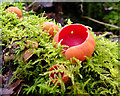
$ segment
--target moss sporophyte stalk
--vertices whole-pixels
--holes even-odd
[[[49,36],[49,34],[45,29],[43,32],[43,27],[40,25],[44,22],[54,22],[50,19],[47,19],[47,17],[44,17],[44,13],[38,14],[40,15],[31,14],[31,12],[22,11],[24,15],[20,20],[17,15],[12,13],[6,13],[5,11],[5,7],[9,5],[8,3],[2,3],[1,5],[0,3],[1,8],[0,9],[0,13],[2,13],[2,15],[0,15],[0,19],[2,20],[2,36],[0,37],[2,40],[1,44],[3,48],[4,56],[6,55],[4,54],[11,54],[15,56],[14,60],[8,60],[4,65],[2,70],[3,70],[4,75],[7,73],[6,70],[7,69],[13,70],[13,76],[9,82],[11,85],[14,81],[19,79],[24,81],[22,89],[19,95],[21,96],[24,95],[28,96],[36,94],[36,96],[43,94],[62,95],[66,94],[71,95],[78,95],[76,94],[84,95],[99,94],[107,96],[110,95],[118,95],[119,93],[120,87],[119,83],[120,79],[119,68],[120,65],[118,55],[118,42],[112,42],[109,40],[104,38],[104,35],[96,36],[90,29],[89,31],[94,38],[96,44],[95,49],[91,57],[86,57],[85,55],[86,60],[82,61],[74,57],[73,56],[72,60],[67,60],[67,59],[63,53],[67,50],[65,48],[69,49],[67,48],[71,47],[64,44],[64,40],[65,38],[60,39],[57,46],[55,42],[53,42],[53,37]],[[25,9],[22,7],[23,3],[17,3],[13,2],[12,5],[18,7],[18,5],[21,10]],[[64,70],[61,68],[57,68],[51,71],[48,71],[55,65],[64,66]],[[64,77],[69,77],[66,82],[65,84],[62,77],[65,72]],[[29,55],[23,54],[25,49],[29,49],[25,52],[29,53],[32,52],[32,56],[31,54]],[[74,35],[76,31],[71,30],[69,35]],[[50,74],[54,74],[55,79],[54,80],[50,78]],[[71,23],[69,19],[67,25],[71,25]],[[26,62],[24,62],[24,56],[26,56]],[[85,34],[83,35],[88,36],[86,32]],[[76,62],[71,62],[74,60]],[[57,83],[52,83],[53,81]]]

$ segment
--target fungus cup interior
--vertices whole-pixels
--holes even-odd
[[[76,46],[82,44],[84,41],[85,43],[86,38],[87,40],[88,34],[87,30],[88,30],[85,26],[78,24],[74,24],[66,26],[60,31],[58,41],[60,42],[62,39],[61,45],[67,45],[68,47],[63,48],[66,50],[70,47]]]

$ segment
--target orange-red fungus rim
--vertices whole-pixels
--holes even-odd
[[[70,61],[70,58],[74,57],[80,60],[81,61],[85,60],[86,58],[85,56],[89,57],[93,54],[95,47],[95,41],[92,35],[86,26],[85,26],[81,24],[70,24],[72,25],[68,25],[62,28],[55,36],[53,40],[55,42],[58,44],[60,41],[61,43],[61,45],[65,45],[69,46],[65,48],[64,47],[65,51],[64,53],[68,60],[69,59]]]

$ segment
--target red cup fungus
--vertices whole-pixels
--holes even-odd
[[[51,80],[52,78],[52,82],[55,84],[58,80],[57,79],[59,78],[61,74],[62,81],[65,83],[68,81],[69,77],[64,75],[66,75],[66,73],[64,72],[58,72],[56,73],[55,71],[53,74],[52,72],[49,76]],[[65,70],[65,67],[61,65],[54,65],[48,70],[50,71],[54,70],[58,70],[58,68],[64,70]],[[60,85],[60,82],[58,82],[57,85]],[[55,79],[56,79],[55,81],[54,79]],[[56,75],[56,76],[55,77],[55,75]]]
[[[22,18],[22,12],[19,8],[12,6],[9,7],[5,10],[7,13],[10,12],[12,13],[13,11],[16,15],[17,13],[17,16],[20,18]]]
[[[61,40],[61,45],[65,45],[69,46],[63,49],[65,49],[65,52],[63,53],[67,58],[69,60],[74,57],[80,60],[81,61],[85,60],[87,58],[84,56],[90,57],[93,53],[95,49],[95,41],[92,35],[88,29],[88,28],[80,24],[70,24],[72,25],[68,25],[62,28],[55,36],[53,40],[57,45]]]
[[[49,32],[49,36],[53,37],[56,31],[57,33],[59,30],[59,28],[55,23],[51,22],[44,22],[40,25],[43,27],[43,32],[45,30]]]

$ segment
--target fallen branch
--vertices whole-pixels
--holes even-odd
[[[120,29],[120,27],[119,27],[115,25],[102,22],[94,19],[86,16],[82,16],[82,18],[85,18],[95,22],[100,24],[105,25],[119,29]]]

